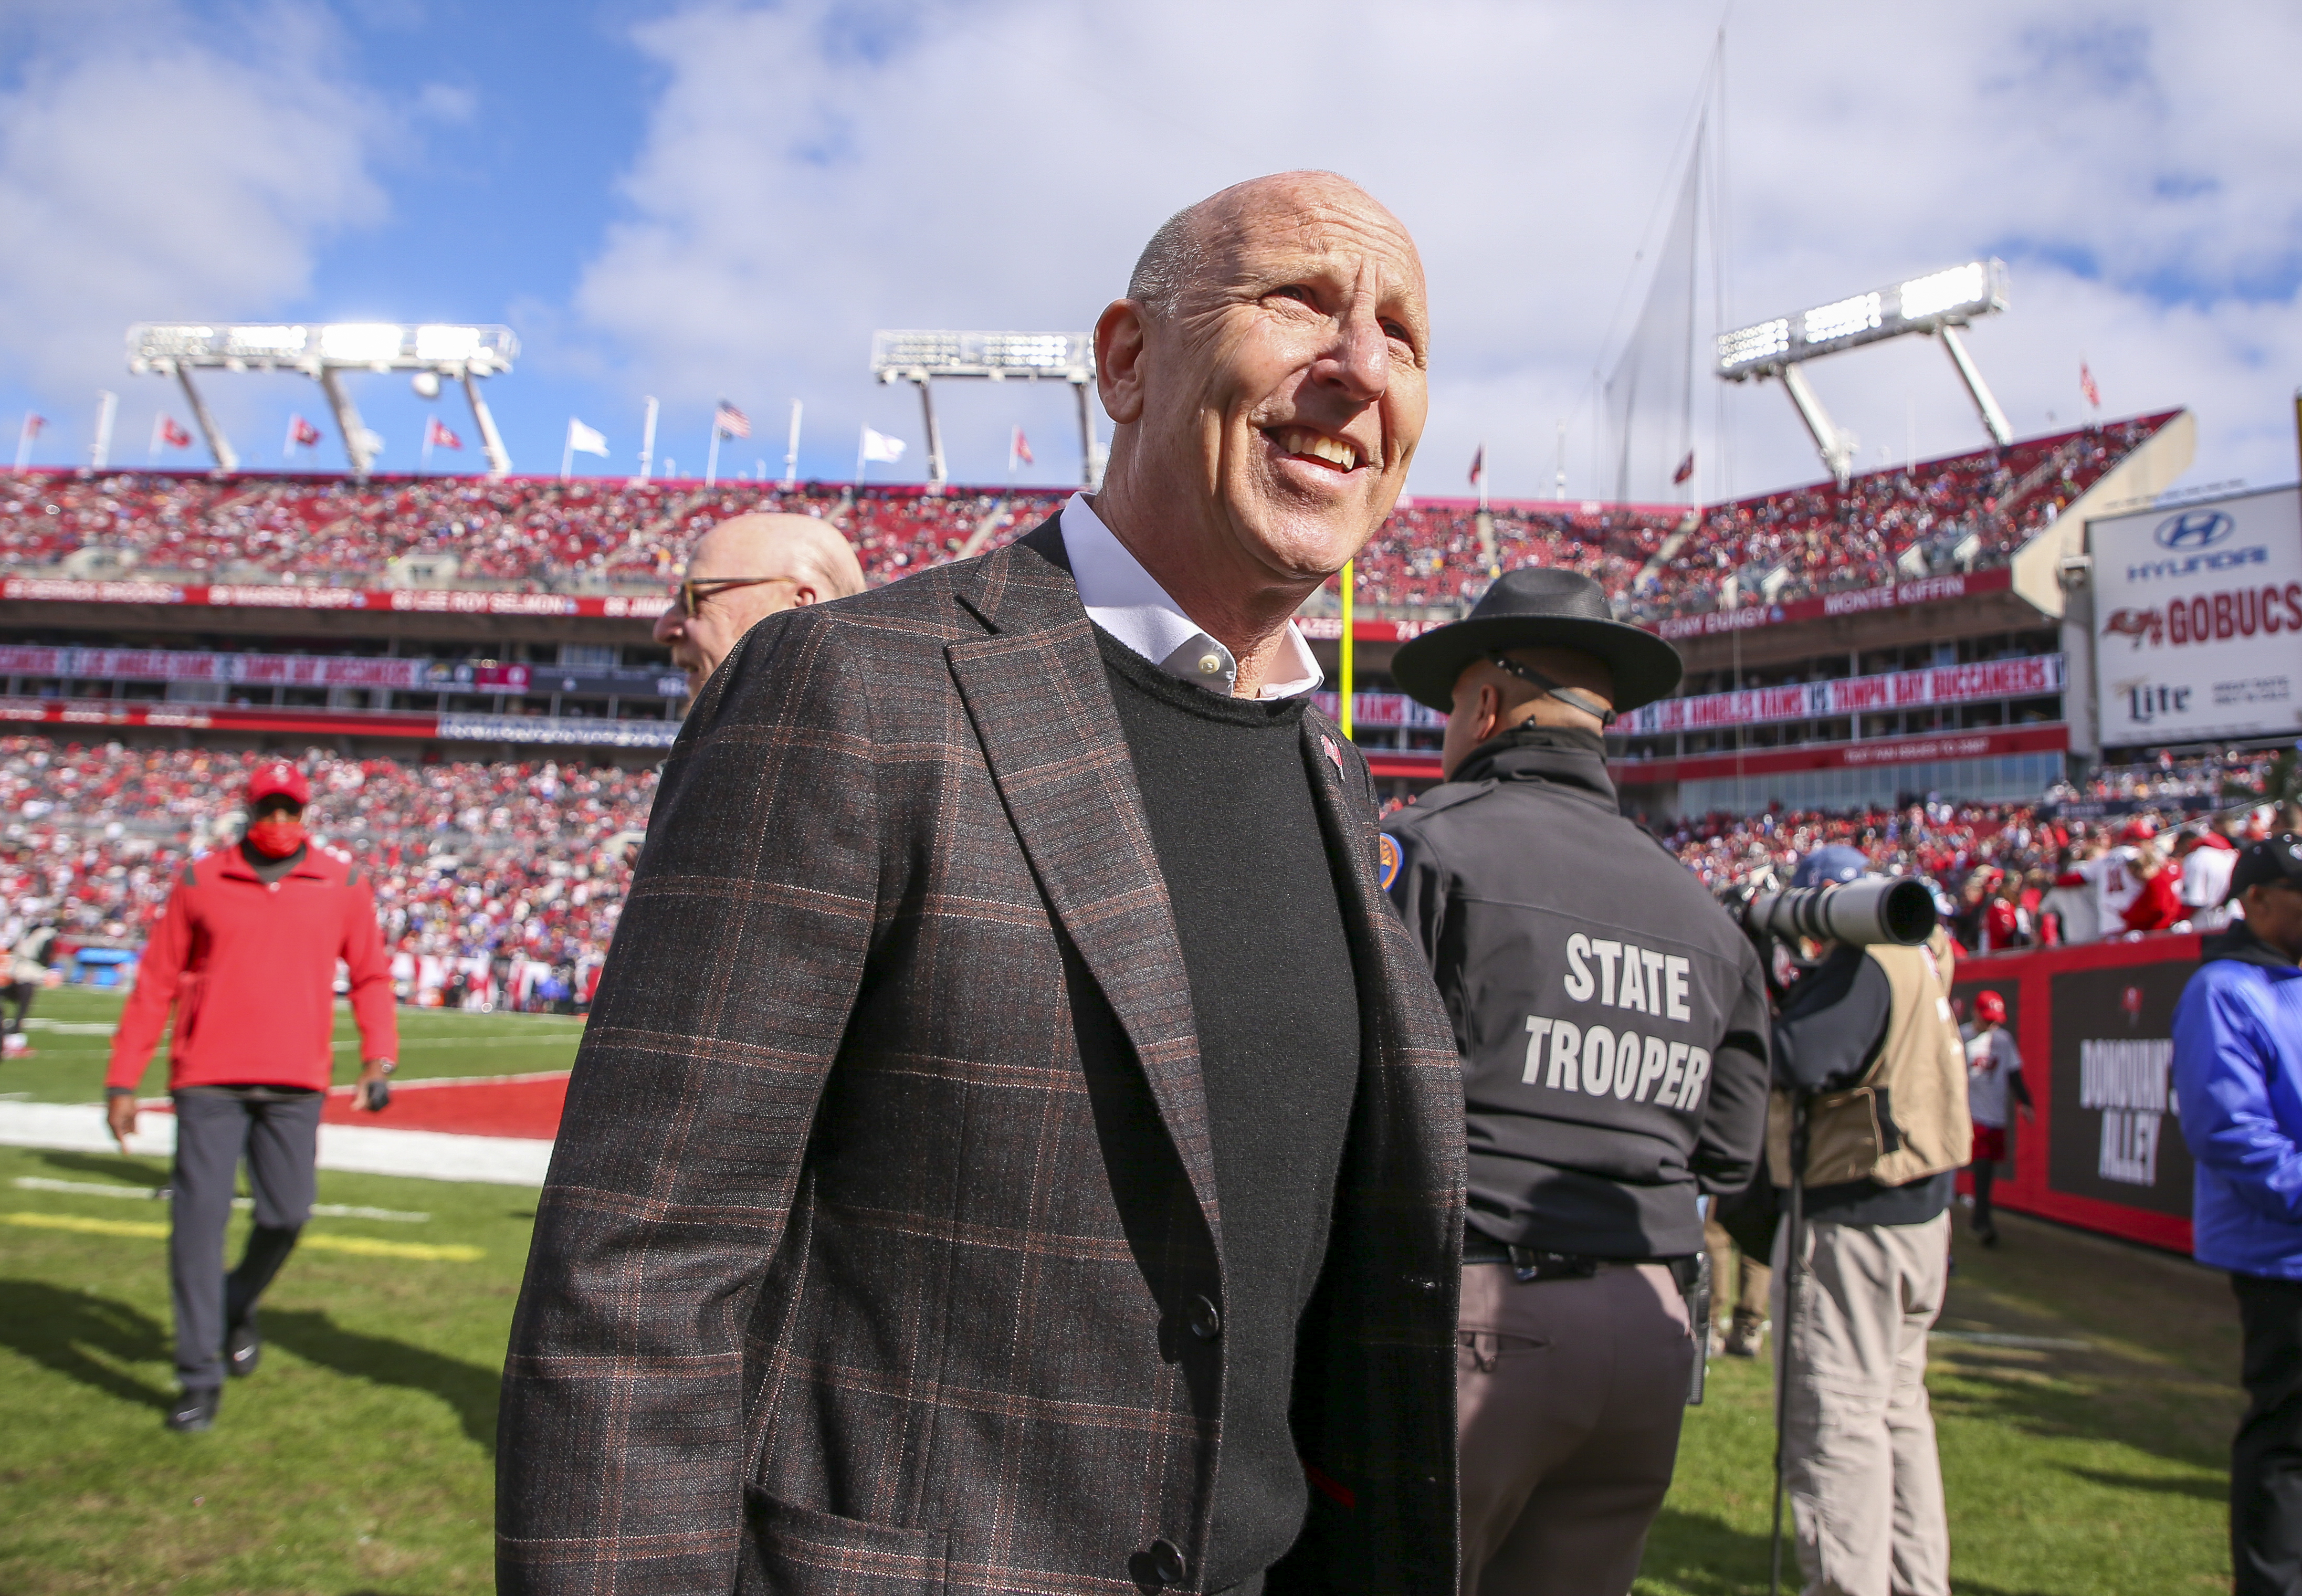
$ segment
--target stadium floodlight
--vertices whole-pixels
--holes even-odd
[[[1797,366],[1805,360],[1908,334],[1939,337],[1994,442],[2002,449],[2012,441],[2011,427],[1957,331],[1976,318],[2007,308],[2005,264],[1995,257],[1967,263],[1806,310],[1721,333],[1717,340],[1717,373],[1722,380],[1737,382],[1771,377],[1780,379],[1833,475],[1843,487],[1852,474],[1853,440],[1833,424]]]
[[[460,382],[471,407],[492,477],[508,476],[512,463],[475,380],[511,372],[519,345],[508,327],[486,325],[368,323],[211,325],[139,323],[127,331],[128,361],[130,373],[176,376],[221,471],[237,470],[237,456],[204,404],[191,376],[193,369],[293,371],[319,382],[327,397],[355,478],[369,475],[376,446],[340,381],[346,371],[413,371],[419,393],[435,395],[441,377]]]
[[[1099,485],[1103,460],[1088,399],[1095,371],[1091,334],[1081,332],[882,331],[874,332],[871,354],[872,374],[883,384],[905,380],[919,386],[927,433],[929,488],[940,491],[948,477],[930,386],[935,378],[1058,380],[1071,383],[1076,395],[1082,442],[1083,483],[1090,488]]]

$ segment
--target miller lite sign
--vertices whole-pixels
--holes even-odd
[[[2099,736],[2107,746],[2187,742],[2228,736],[2289,735],[2302,728],[2302,491],[2288,488],[2088,522],[2095,592],[2095,661]]]

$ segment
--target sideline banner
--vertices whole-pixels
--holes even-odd
[[[2198,965],[2200,937],[2193,933],[1959,960],[1953,1002],[1962,1021],[1970,1018],[1979,994],[1993,989],[2004,1000],[2036,1110],[2036,1123],[2026,1126],[2010,1111],[2007,1159],[1993,1197],[1998,1205],[2189,1255],[2190,1250],[2193,1164],[2181,1136],[2171,1075],[2172,1014],[2181,990]]]
[[[2088,522],[2096,590],[2096,676],[2100,736],[2107,746],[2293,734],[2302,722],[2302,490],[2284,489],[2201,502],[2179,508]]]

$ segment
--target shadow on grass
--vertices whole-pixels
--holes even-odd
[[[455,1412],[467,1437],[493,1455],[500,1375],[499,1369],[468,1363],[402,1341],[343,1328],[323,1312],[266,1308],[260,1316],[264,1338],[310,1362],[352,1377],[427,1393],[441,1399]]]
[[[1665,1507],[1651,1525],[1639,1570],[1642,1581],[1660,1581],[1691,1596],[1742,1596],[1766,1589],[1770,1546],[1767,1535],[1740,1532],[1713,1517]],[[1785,1575],[1792,1589],[1797,1589],[1794,1550],[1787,1538],[1788,1515],[1785,1511]]]
[[[110,1184],[145,1186],[155,1189],[168,1186],[171,1177],[166,1164],[116,1155],[53,1151],[39,1154],[39,1162],[61,1172],[102,1177]]]
[[[2063,1472],[2106,1489],[2164,1495],[2184,1496],[2219,1506],[2229,1501],[2231,1491],[2228,1478],[2144,1476],[2076,1466],[2065,1466]]]
[[[0,1315],[0,1343],[48,1369],[130,1404],[165,1411],[173,1392],[155,1390],[90,1354],[97,1351],[124,1362],[140,1362],[169,1355],[165,1330],[149,1315],[129,1305],[36,1280],[0,1280],[0,1298],[8,1306]]]

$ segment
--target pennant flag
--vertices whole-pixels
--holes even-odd
[[[161,441],[168,447],[181,449],[189,447],[193,441],[190,433],[180,425],[172,417],[164,415],[160,419],[159,434]]]
[[[751,425],[745,414],[725,399],[718,401],[714,418],[714,428],[719,434],[729,437],[748,439],[751,435]]]
[[[1023,429],[1019,425],[1014,428],[1011,449],[1010,471],[1019,463],[1029,466],[1035,464],[1035,458]]]
[[[289,440],[291,446],[314,447],[321,441],[323,433],[312,423],[300,416],[291,416],[289,427]]]
[[[461,450],[463,447],[459,438],[450,430],[445,427],[438,418],[433,417],[428,424],[424,442],[425,449],[435,446]]]
[[[566,448],[571,452],[578,452],[604,457],[609,453],[608,444],[603,433],[570,416]]]
[[[1683,484],[1691,479],[1694,473],[1695,466],[1695,453],[1691,449],[1675,470],[1672,478],[1673,484]]]
[[[1476,450],[1470,468],[1468,479],[1470,485],[1476,487],[1483,482],[1485,474],[1484,462],[1484,447],[1483,442]]]
[[[860,458],[866,463],[896,464],[902,460],[906,448],[904,441],[878,432],[866,425],[863,429]]]
[[[2101,403],[2099,391],[2087,362],[2082,359],[2079,376],[2079,384],[2081,391],[2090,407],[2099,409]]]

